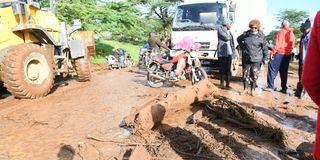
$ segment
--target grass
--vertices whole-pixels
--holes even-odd
[[[129,53],[132,59],[136,62],[138,62],[139,54],[139,50],[141,46],[117,41],[107,40],[101,40],[96,42],[96,49],[97,55],[91,59],[91,63],[98,64],[104,63],[106,61],[105,56],[112,54],[113,50],[113,49],[120,48],[121,48],[127,51],[127,53]]]

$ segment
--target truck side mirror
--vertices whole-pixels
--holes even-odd
[[[231,2],[229,6],[229,12],[235,12],[236,8],[236,3],[235,2]]]

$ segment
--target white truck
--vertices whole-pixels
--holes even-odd
[[[222,1],[206,0],[185,0],[182,4],[178,5],[173,22],[171,34],[171,41],[173,45],[179,42],[183,37],[190,36],[201,45],[198,55],[201,62],[202,66],[208,73],[212,71],[213,68],[217,66],[217,46],[218,42],[217,29],[221,24],[221,21],[223,17],[229,18],[232,22],[232,26],[231,31],[233,34],[236,46],[237,46],[236,38],[244,32],[249,29],[248,25],[250,20],[255,19],[259,19],[263,25],[265,20],[267,19],[267,0],[226,0]],[[239,68],[241,53],[239,52],[240,56],[233,60],[232,74],[235,74]]]

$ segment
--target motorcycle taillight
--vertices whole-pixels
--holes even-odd
[[[163,52],[162,57],[163,59],[167,59],[167,55],[164,53]]]

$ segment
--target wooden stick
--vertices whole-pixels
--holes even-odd
[[[87,139],[96,141],[101,142],[105,142],[116,143],[120,145],[127,146],[139,146],[137,145],[146,146],[159,146],[159,144],[149,144],[139,143],[125,142],[113,140],[105,140],[93,137],[94,136],[87,135],[86,137]]]

